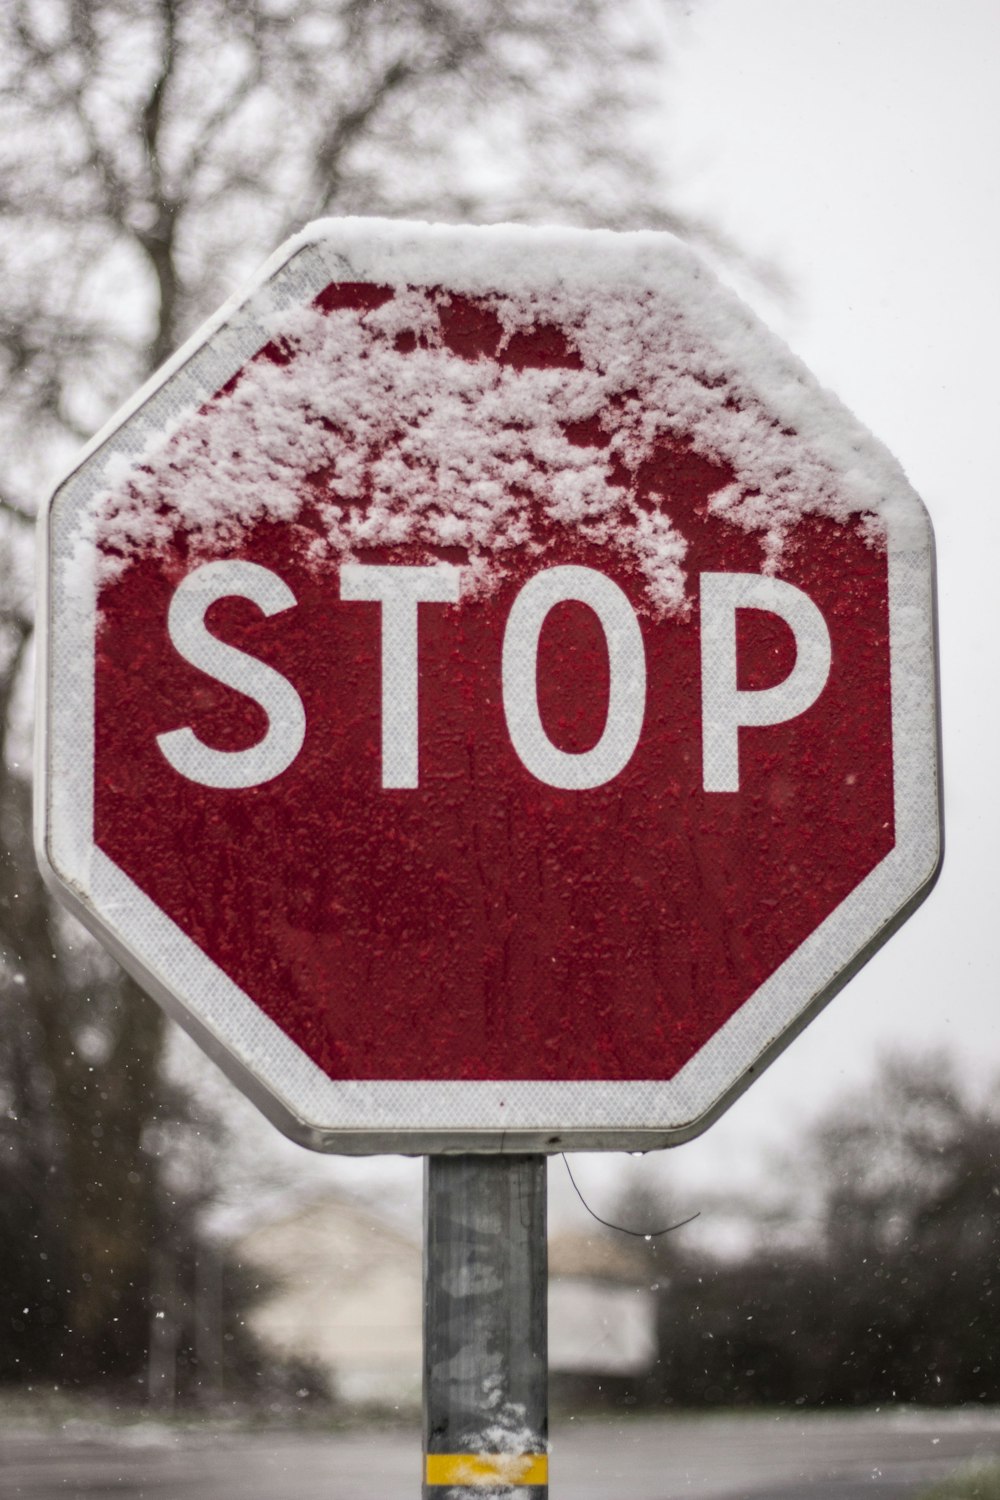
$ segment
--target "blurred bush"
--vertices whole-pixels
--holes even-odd
[[[688,1248],[683,1234],[648,1247],[659,1290],[659,1358],[641,1392],[644,1401],[691,1406],[790,1404],[802,1406],[925,1403],[934,1405],[1000,1401],[1000,1117],[996,1097],[977,1101],[945,1058],[890,1058],[870,1087],[841,1101],[808,1133],[795,1155],[775,1165],[775,1179],[783,1184],[784,1205],[761,1208],[741,1253],[726,1255]]]

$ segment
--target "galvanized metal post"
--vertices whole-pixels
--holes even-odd
[[[424,1319],[424,1500],[442,1500],[453,1492],[505,1494],[519,1500],[544,1500],[547,1495],[547,1312],[546,1157],[477,1155],[428,1157],[425,1170]]]

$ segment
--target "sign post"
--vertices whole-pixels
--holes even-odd
[[[428,1296],[436,1309],[447,1287],[433,1205],[448,1202],[464,1240],[535,1199],[540,1155],[566,1149],[647,1149],[680,1143],[704,1129],[922,901],[940,863],[932,533],[924,508],[889,455],[687,251],[668,235],[415,225],[349,219],[318,224],[284,248],[91,445],[47,509],[38,825],[41,866],[58,894],[289,1136],[318,1150],[429,1155]],[[466,1382],[445,1398],[431,1377],[431,1470],[449,1474],[453,1443],[477,1441]],[[524,1404],[531,1484],[542,1471],[540,1409],[501,1383],[501,1400]],[[478,1203],[468,1160],[478,1153],[499,1159]],[[513,1323],[483,1344],[513,1343],[538,1363]]]
[[[444,1488],[510,1489],[530,1500],[543,1500],[548,1492],[546,1161],[544,1156],[467,1156],[427,1157],[425,1181],[424,1418],[425,1500],[438,1500]]]

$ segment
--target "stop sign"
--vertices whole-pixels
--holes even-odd
[[[699,1130],[866,958],[927,891],[939,864],[932,542],[927,514],[890,457],[683,247],[666,235],[434,227],[359,220],[325,223],[284,248],[245,297],[224,309],[96,442],[49,506],[42,862],[61,895],[287,1132],[311,1145],[346,1151],[653,1146]]]

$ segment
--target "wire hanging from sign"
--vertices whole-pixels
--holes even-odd
[[[586,1201],[574,1177],[566,1155],[562,1152],[562,1158],[574,1190],[586,1210],[598,1223],[615,1231],[645,1240],[650,1240],[672,1232],[692,1222],[701,1215],[699,1211],[676,1223],[654,1230],[634,1230],[611,1222],[598,1215]]]

